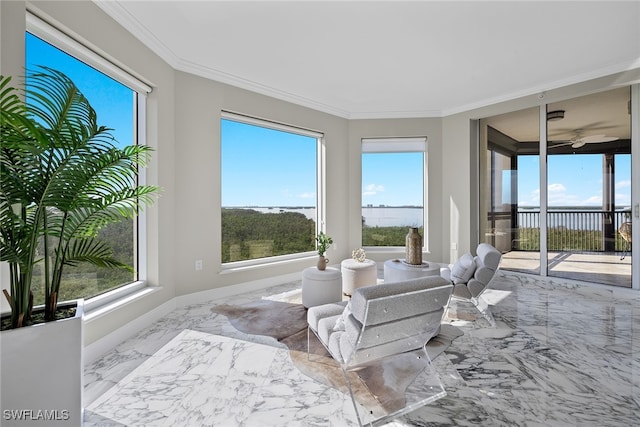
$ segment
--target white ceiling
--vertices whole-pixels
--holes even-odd
[[[561,2],[539,1],[438,1],[284,1],[165,1],[93,0],[105,11],[176,69],[216,80],[347,118],[439,117],[638,67],[640,63],[640,1],[573,1]]]

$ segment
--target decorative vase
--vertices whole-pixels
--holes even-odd
[[[414,265],[422,265],[422,251],[423,241],[418,229],[419,228],[410,228],[405,241],[406,246],[405,251],[406,251],[405,260],[407,264]]]
[[[326,268],[326,266],[329,261],[330,260],[324,257],[326,256],[319,256],[319,258],[317,264],[317,269],[321,271],[324,271]]]

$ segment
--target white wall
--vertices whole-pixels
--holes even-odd
[[[347,242],[347,231],[346,224],[348,195],[344,183],[348,180],[347,137],[348,121],[344,119],[178,71],[176,75],[176,153],[175,157],[177,202],[179,218],[176,222],[176,252],[174,260],[177,275],[180,279],[180,284],[176,289],[178,295],[222,287],[273,276],[299,272],[305,268],[316,264],[316,257],[299,260],[222,272],[221,267],[221,250],[220,221],[221,204],[220,183],[220,114],[222,110],[231,111],[322,132],[325,136],[327,172],[327,233],[334,238],[335,243],[327,254],[331,260],[343,259]],[[204,269],[195,272],[194,263],[197,258],[203,260]]]

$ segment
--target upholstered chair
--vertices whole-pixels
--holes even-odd
[[[486,302],[482,297],[490,282],[498,270],[502,255],[498,250],[491,245],[486,243],[480,243],[477,248],[475,257],[468,253],[464,254],[454,264],[442,267],[440,272],[442,277],[452,282],[454,286],[453,295],[454,298],[469,300],[481,313],[486,320],[493,326],[495,326],[495,321],[490,311]]]
[[[360,425],[388,421],[409,411],[443,397],[446,393],[431,363],[426,350],[426,343],[439,333],[442,320],[452,292],[453,287],[450,282],[436,275],[400,282],[356,288],[351,301],[310,307],[307,314],[309,340],[313,333],[341,367],[350,395]],[[381,408],[364,407],[358,402],[353,390],[354,382],[360,385],[366,372],[374,372],[375,384],[397,384],[391,379],[401,372],[413,372],[411,393],[406,393],[403,399],[382,403],[380,394],[370,390],[377,398]]]

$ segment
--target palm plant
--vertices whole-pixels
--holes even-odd
[[[109,128],[98,125],[95,110],[71,80],[61,72],[44,67],[27,74],[28,86],[20,90],[10,86],[11,77],[0,76],[0,137],[2,142],[0,162],[0,260],[9,263],[11,291],[3,290],[11,308],[11,321],[13,329],[30,323],[33,304],[31,285],[34,266],[43,262],[45,299],[45,321],[54,320],[64,267],[86,262],[100,267],[133,269],[114,258],[111,248],[96,237],[99,230],[109,224],[135,217],[140,208],[153,202],[158,189],[154,186],[136,185],[138,167],[144,167],[150,155],[150,147],[138,145],[117,148]],[[38,253],[38,244],[43,246],[43,253]]]

